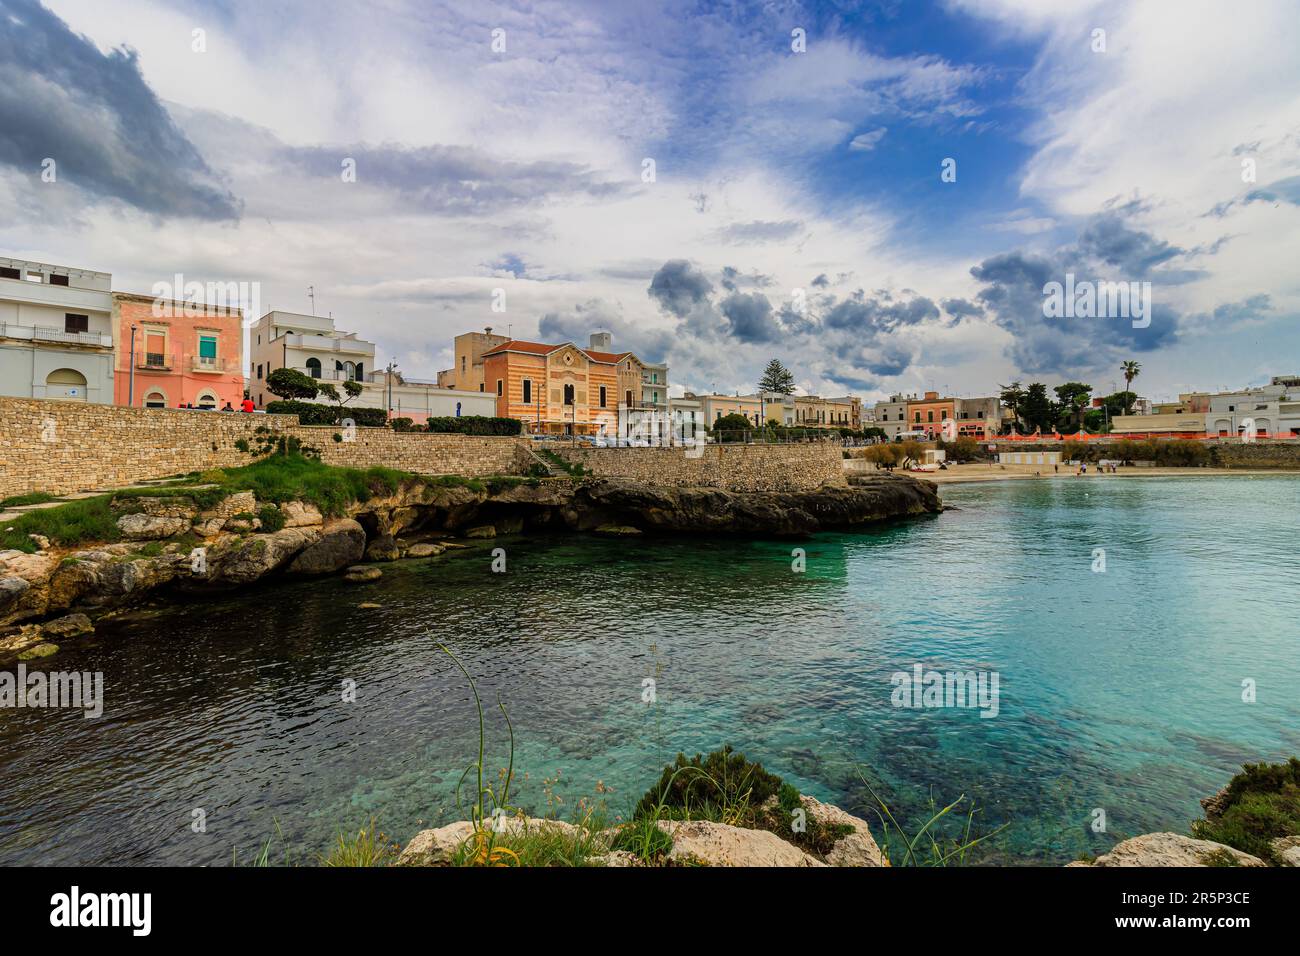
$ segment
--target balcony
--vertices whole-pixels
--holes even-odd
[[[335,352],[366,355],[373,357],[375,350],[374,344],[360,339],[288,333],[283,336],[286,347],[323,352]]]
[[[238,371],[242,372],[242,364],[236,360],[216,357],[209,357],[198,355],[190,355],[186,364],[195,373],[218,374],[230,374]]]
[[[318,374],[305,367],[299,367],[294,370],[318,381],[339,382],[346,381],[350,379],[363,382],[377,383],[381,381],[383,372],[371,372],[362,377],[358,377],[354,374],[350,376],[345,370],[340,370],[323,368],[319,370]]]
[[[135,365],[137,369],[148,371],[169,372],[178,365],[176,356],[165,353],[143,352],[136,352]]]
[[[69,332],[53,328],[35,327],[7,324],[0,324],[0,337],[40,342],[53,343],[99,349],[112,349],[112,337],[109,333],[89,332]]]

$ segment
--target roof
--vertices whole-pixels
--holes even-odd
[[[587,356],[593,361],[604,364],[614,364],[633,354],[632,352],[612,353],[584,349],[570,342],[558,344],[549,344],[518,340],[511,340],[483,352],[484,357],[491,355],[513,351],[537,355],[548,355],[553,352],[566,347],[573,347]]]

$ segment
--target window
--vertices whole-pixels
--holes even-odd
[[[0,278],[13,279],[21,279],[21,272],[17,269],[6,267],[0,267]]]
[[[257,379],[261,380],[263,376],[262,371],[263,366],[259,363],[256,369],[256,375]]]
[[[627,390],[625,398],[625,403],[630,409],[633,405],[633,399],[632,390]]]
[[[466,356],[462,356],[461,367],[462,374],[466,371],[466,366],[467,360]]]
[[[144,399],[144,407],[149,408],[166,408],[166,397],[160,392],[155,390],[148,393]]]
[[[523,391],[523,404],[532,404],[532,382],[528,379],[524,379],[522,383]]]
[[[496,382],[496,393],[498,397],[503,397],[503,380],[499,379]]]
[[[478,389],[480,393],[485,391],[485,387],[484,383],[479,383]]]
[[[69,286],[69,277],[65,275],[59,275],[51,274],[50,279],[50,284],[61,286]]]
[[[606,386],[602,385],[599,389],[599,405],[602,409],[607,407],[607,395]]]
[[[572,384],[564,384],[563,403],[566,405],[575,405],[575,386]]]
[[[74,333],[88,332],[88,316],[86,315],[67,313],[65,316],[65,332]]]
[[[201,366],[212,368],[216,367],[217,351],[217,336],[208,334],[200,334],[199,339],[199,348],[198,359]]]
[[[314,379],[320,379],[322,374],[321,363],[319,359],[313,357],[306,360],[306,367],[308,375]]]
[[[28,271],[25,276],[26,281],[37,283],[41,283],[43,279],[41,272],[32,271]]]
[[[928,410],[927,415],[927,421],[932,424],[934,420],[934,410]]]

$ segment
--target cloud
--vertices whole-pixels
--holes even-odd
[[[771,303],[763,293],[746,293],[734,292],[721,302],[720,310],[727,320],[729,333],[739,341],[747,343],[771,342],[780,339],[783,333],[781,326],[774,318]]]
[[[219,181],[197,150],[177,126],[143,78],[135,51],[121,47],[106,54],[34,0],[7,0],[0,21],[0,162],[36,178],[46,157],[54,160],[57,180],[45,187],[72,186],[97,198],[122,202],[150,214],[217,220],[237,219],[241,204]]]
[[[719,230],[715,234],[719,241],[735,245],[758,244],[783,241],[794,237],[803,231],[803,224],[797,220],[773,221],[754,220],[746,223],[733,223]]]
[[[714,288],[708,278],[688,261],[683,259],[672,259],[664,263],[654,275],[647,291],[650,296],[662,309],[679,318],[684,318],[705,303]]]
[[[850,141],[848,147],[850,151],[863,152],[873,151],[887,132],[886,128],[883,127],[859,134]]]

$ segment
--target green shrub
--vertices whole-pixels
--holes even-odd
[[[634,816],[650,815],[658,808],[696,810],[708,817],[712,813],[742,815],[745,807],[756,808],[779,792],[782,785],[781,778],[766,771],[761,764],[748,760],[728,746],[720,750],[688,759],[680,752],[673,764],[665,767],[657,784],[642,797],[634,812]]]
[[[409,432],[415,430],[413,427],[413,420],[408,417],[396,417],[391,420],[391,426],[394,431],[401,432]]]
[[[328,405],[301,401],[283,400],[267,403],[266,408],[267,413],[297,415],[300,423],[304,425],[341,425],[345,419],[350,419],[359,427],[386,427],[388,423],[388,415],[385,409]]]
[[[459,417],[429,417],[425,427],[425,431],[437,433],[452,433],[482,436],[519,436],[522,431],[522,423],[518,419],[502,417],[476,416],[461,416]]]
[[[272,504],[264,504],[259,508],[257,516],[261,523],[261,531],[269,533],[279,531],[285,526],[286,518],[279,508]]]
[[[1227,845],[1275,864],[1279,862],[1270,844],[1275,838],[1300,834],[1300,760],[1292,756],[1285,764],[1246,764],[1228,785],[1222,807],[1214,818],[1196,821],[1192,826],[1192,836]]]

